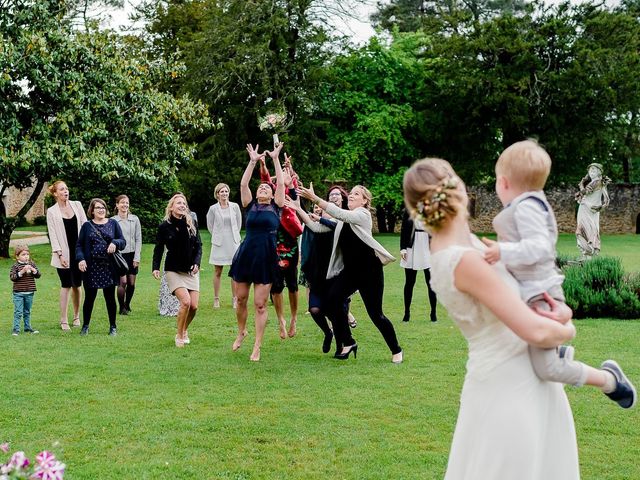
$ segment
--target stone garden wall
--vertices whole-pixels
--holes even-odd
[[[634,184],[609,184],[608,189],[611,200],[609,207],[602,212],[600,218],[601,233],[638,233],[640,210],[640,185]],[[491,222],[495,215],[500,211],[502,207],[493,189],[478,187],[468,187],[471,199],[470,211],[471,215],[470,223],[474,232],[493,232]],[[551,188],[545,191],[548,199],[554,210],[558,223],[559,231],[563,233],[575,233],[576,223],[577,204],[574,197],[578,187],[574,189]]]
[[[6,190],[2,200],[7,216],[11,217],[18,213],[18,212],[26,202],[33,192],[33,187],[26,188],[22,190],[19,190],[13,187],[11,187]],[[26,214],[26,219],[31,222],[37,217],[46,215],[46,211],[44,202],[44,198],[46,193],[46,184],[33,206]]]

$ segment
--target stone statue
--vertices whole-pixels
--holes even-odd
[[[612,181],[607,177],[603,175],[603,166],[598,163],[593,163],[589,165],[587,174],[579,183],[579,191],[575,196],[576,200],[579,204],[577,216],[577,227],[576,232],[578,248],[581,252],[582,258],[587,259],[599,254],[601,245],[600,241],[599,222],[600,212],[609,205],[610,200],[607,189],[607,185]]]

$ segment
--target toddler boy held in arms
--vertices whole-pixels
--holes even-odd
[[[521,297],[534,309],[548,309],[549,305],[545,299],[545,294],[560,302],[565,302],[562,286],[564,277],[555,265],[558,230],[554,213],[542,190],[550,173],[551,160],[548,154],[536,141],[526,140],[511,145],[500,156],[496,164],[496,192],[504,208],[494,219],[493,225],[498,237],[498,241],[483,239],[488,248],[485,253],[485,259],[492,264],[500,260],[519,283]],[[546,350],[529,346],[532,364],[537,376],[543,380],[579,386],[586,384],[599,387],[610,398],[623,408],[632,408],[636,401],[636,390],[615,361],[607,360],[597,369],[573,360],[574,348],[568,345]]]

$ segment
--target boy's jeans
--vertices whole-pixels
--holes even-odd
[[[13,292],[14,311],[13,330],[19,332],[20,330],[20,323],[21,319],[24,319],[24,331],[27,332],[32,330],[30,323],[31,309],[35,292]]]

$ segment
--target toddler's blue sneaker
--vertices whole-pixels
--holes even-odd
[[[616,387],[614,391],[610,393],[605,393],[608,397],[617,403],[621,407],[627,409],[631,408],[635,405],[637,396],[636,389],[623,372],[619,365],[613,360],[607,360],[602,363],[601,368],[613,374],[616,380]]]

